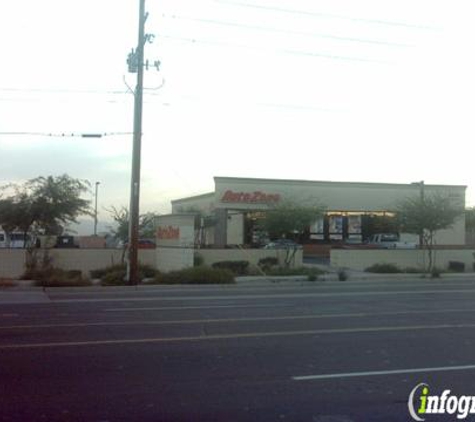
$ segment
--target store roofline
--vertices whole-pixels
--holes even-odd
[[[214,179],[215,183],[218,181],[226,181],[259,183],[288,183],[311,184],[330,185],[350,186],[381,187],[379,186],[390,187],[406,187],[410,186],[419,187],[421,182],[403,183],[392,183],[370,182],[329,181],[313,180],[291,179],[280,179],[258,178],[245,178],[237,177],[215,176]],[[425,187],[444,188],[444,187],[451,188],[462,188],[467,189],[467,185],[432,184],[423,183]]]
[[[193,196],[186,197],[174,200],[171,201],[172,204],[176,203],[183,202],[200,199],[210,198],[214,198],[215,192],[211,192],[207,193]]]

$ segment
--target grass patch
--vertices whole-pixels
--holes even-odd
[[[157,274],[153,280],[146,281],[145,284],[231,284],[235,283],[234,274],[230,271],[226,269],[213,268],[205,266],[202,266],[164,273]]]

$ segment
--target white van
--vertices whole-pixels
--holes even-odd
[[[6,232],[0,230],[0,248],[23,248],[28,246],[30,242],[30,237],[27,233],[25,238],[25,233],[19,232],[13,232],[8,236]]]

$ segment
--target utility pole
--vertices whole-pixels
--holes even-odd
[[[97,210],[98,204],[98,187],[100,183],[101,182],[96,181],[95,184],[95,199],[94,218],[94,236],[97,236],[97,231],[98,217],[97,219],[98,214]]]
[[[144,30],[146,18],[145,11],[145,0],[139,0],[139,23],[138,42],[136,50],[130,53],[128,63],[130,72],[136,69],[137,77],[137,82],[134,94],[134,110],[133,141],[131,181],[130,202],[128,251],[127,280],[129,285],[135,285],[139,283],[138,270],[138,237],[139,215],[140,185],[141,151],[142,121],[143,91],[143,70],[144,55],[145,35]]]
[[[153,41],[154,35],[150,34],[145,34],[145,24],[148,15],[145,11],[145,0],[139,0],[139,20],[138,43],[136,49],[132,49],[128,56],[127,62],[129,72],[137,74],[136,88],[134,94],[134,113],[133,136],[132,162],[131,179],[128,248],[127,275],[128,284],[135,285],[139,283],[138,266],[138,243],[140,188],[141,150],[142,126],[143,90],[144,68],[145,66],[148,70],[149,62],[144,63],[144,48],[146,43]],[[160,61],[155,61],[153,65],[159,70]]]
[[[420,193],[420,197],[421,207],[425,206],[424,205],[425,199],[425,187],[424,180],[423,180],[419,182]],[[419,235],[419,247],[422,249],[424,245],[424,230],[422,229],[420,234]]]

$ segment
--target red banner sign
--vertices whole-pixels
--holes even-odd
[[[236,192],[229,190],[227,190],[221,199],[222,202],[231,203],[239,203],[260,204],[278,203],[282,197],[278,194],[270,194],[259,191],[249,192]]]
[[[159,227],[157,231],[157,235],[158,239],[173,240],[178,240],[180,237],[180,228],[178,227],[169,226],[165,227]]]

